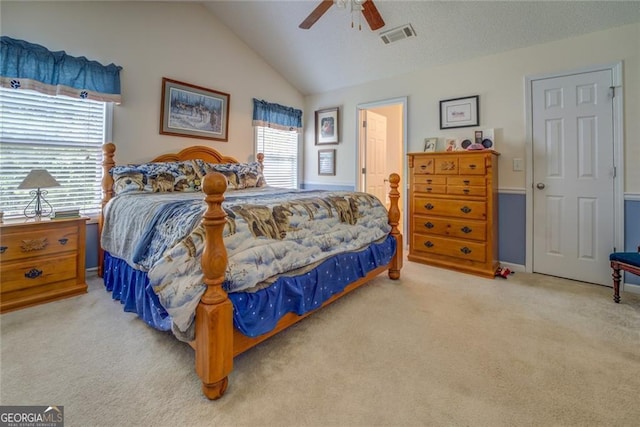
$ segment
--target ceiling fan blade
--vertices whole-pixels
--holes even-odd
[[[332,0],[323,0],[299,26],[299,28],[304,29],[308,29],[333,5],[334,1]]]
[[[366,0],[363,4],[363,10],[362,12],[372,31],[378,30],[383,27],[385,23],[373,1],[374,0]]]

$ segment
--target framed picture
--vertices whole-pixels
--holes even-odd
[[[224,141],[228,140],[229,107],[230,95],[222,92],[169,79],[162,78],[162,97],[160,121],[160,134]]]
[[[462,140],[454,138],[446,138],[445,141],[445,146],[444,151],[447,152],[459,151],[463,150],[462,145]]]
[[[336,175],[336,149],[326,149],[324,150],[318,150],[318,175]]]
[[[424,143],[424,152],[435,152],[437,146],[438,140],[437,136],[433,138],[425,138]]]
[[[334,107],[315,111],[315,145],[332,144],[339,144],[339,107]]]
[[[468,97],[444,100],[440,101],[440,129],[460,128],[464,127],[479,126],[479,95]]]

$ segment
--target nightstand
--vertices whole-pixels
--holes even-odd
[[[86,217],[59,220],[43,219],[38,221],[31,219],[9,219],[0,225],[0,313],[1,313],[77,295],[88,292],[85,280],[85,249]]]

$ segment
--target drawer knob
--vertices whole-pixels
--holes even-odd
[[[428,248],[430,248],[434,246],[434,245],[431,241],[427,241],[423,244]]]
[[[430,203],[427,203],[425,206],[426,209],[428,210],[432,210],[434,207],[435,206]]]
[[[468,189],[463,189],[463,193],[465,194],[469,194],[470,190]]]
[[[428,222],[423,225],[428,229],[430,229],[434,227],[434,224],[430,223],[432,222]]]
[[[470,163],[469,168],[473,170],[474,168],[475,170],[476,166],[475,164],[471,164]]]
[[[0,254],[3,254],[8,248],[7,246],[0,246]]]
[[[43,271],[35,268],[32,269],[26,273],[25,272],[25,277],[30,279],[34,279],[37,278],[42,275]]]
[[[472,232],[472,228],[471,230],[470,228],[466,226],[461,229],[461,231],[466,234],[467,234]]]
[[[472,251],[472,250],[465,246],[466,247],[464,247],[460,249],[462,253],[464,253],[466,255],[470,254]]]
[[[431,187],[427,187],[426,190],[427,192],[431,192],[432,190],[432,188]]]
[[[472,211],[469,207],[465,206],[460,209],[463,213],[467,214],[471,212]]]
[[[432,179],[427,179],[426,183],[427,181],[427,184],[431,184],[432,183]]]
[[[465,185],[469,185],[470,183],[470,181],[468,180],[463,180],[463,182]]]
[[[61,245],[66,245],[68,241],[68,239],[66,238],[62,238],[58,240]]]
[[[419,167],[423,170],[426,169],[427,166],[423,164]]]

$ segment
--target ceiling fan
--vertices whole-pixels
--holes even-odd
[[[349,4],[352,13],[355,11],[361,11],[373,32],[383,27],[385,23],[373,2],[373,0],[323,0],[299,26],[302,29],[308,29],[334,4],[340,8],[346,8]]]

